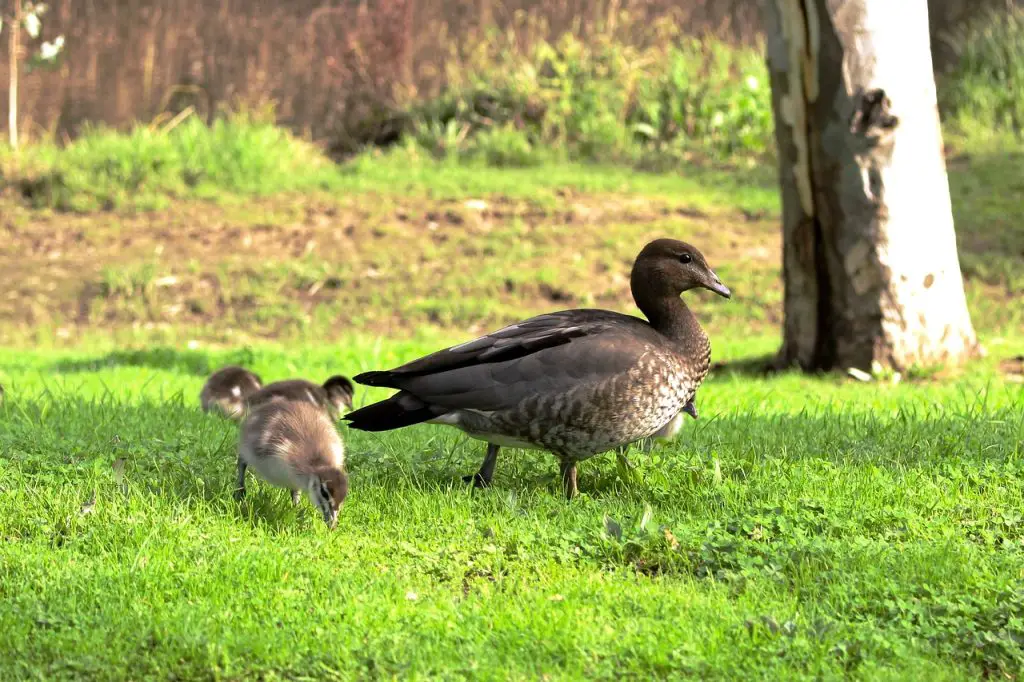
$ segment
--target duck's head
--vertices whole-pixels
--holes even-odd
[[[652,241],[645,245],[635,260],[631,278],[632,287],[635,295],[641,290],[676,296],[695,288],[705,288],[725,298],[731,298],[731,292],[710,267],[702,253],[694,246],[678,240],[664,238]]]
[[[323,387],[327,394],[329,401],[335,410],[340,413],[342,409],[351,410],[353,405],[354,387],[352,383],[346,376],[336,375],[329,378],[323,385]]]
[[[349,482],[347,472],[340,468],[323,468],[310,478],[309,482],[308,493],[313,503],[321,513],[325,522],[330,529],[334,529],[336,525],[339,511],[348,493]]]

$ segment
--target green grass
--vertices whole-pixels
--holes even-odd
[[[508,450],[501,457],[493,489],[471,492],[457,480],[479,463],[483,447],[449,429],[425,426],[385,435],[345,431],[352,488],[336,531],[328,532],[307,501],[293,509],[285,492],[255,483],[245,503],[231,501],[237,427],[199,411],[197,395],[206,372],[226,362],[243,362],[269,379],[296,375],[316,378],[404,361],[443,342],[378,342],[358,335],[332,347],[263,347],[239,350],[11,351],[0,352],[0,376],[9,391],[0,412],[0,598],[0,677],[7,679],[351,679],[355,678],[590,679],[691,675],[704,679],[771,678],[967,679],[1017,674],[1024,662],[1024,515],[1024,394],[983,363],[954,383],[870,384],[787,375],[766,379],[718,371],[699,394],[700,421],[689,421],[676,442],[633,454],[638,479],[624,483],[607,454],[581,465],[581,497],[568,504],[561,498],[550,455]],[[746,358],[772,347],[771,337],[740,342],[715,338],[717,359]],[[360,389],[357,405],[384,394]]]
[[[1009,10],[990,7],[958,30],[951,38],[958,56],[955,68],[939,79],[939,105],[955,127],[975,137],[1019,136],[1024,129],[1024,99],[1020,95],[1024,82],[1024,8],[1015,5]]]
[[[781,316],[779,209],[774,162],[751,155],[728,166],[706,161],[732,149],[756,152],[764,136],[764,108],[743,81],[752,57],[696,51],[659,62],[605,43],[596,53],[569,41],[532,56],[566,70],[562,90],[541,92],[555,112],[569,102],[571,113],[524,132],[500,121],[489,129],[464,105],[482,91],[480,78],[436,104],[455,107],[457,118],[429,106],[421,115],[437,122],[388,152],[367,150],[341,165],[329,164],[316,148],[256,119],[235,116],[208,128],[188,119],[171,130],[93,131],[66,148],[33,145],[20,155],[1,151],[4,291],[0,304],[0,578],[0,679],[626,679],[687,676],[702,679],[1017,679],[1024,668],[1024,390],[999,362],[1024,352],[1024,244],[1020,140],[997,125],[991,140],[956,118],[950,184],[969,306],[989,356],[963,370],[861,384],[839,376],[752,375],[742,363],[777,349]],[[592,305],[633,312],[626,273],[638,246],[656,234],[682,237],[697,244],[736,295],[731,302],[696,293],[687,296],[713,338],[714,360],[741,361],[715,371],[697,398],[700,411],[673,443],[630,454],[637,472],[625,481],[607,454],[580,466],[580,499],[563,501],[551,455],[505,450],[491,490],[468,491],[459,479],[480,464],[482,445],[441,427],[420,426],[387,435],[345,431],[352,488],[335,533],[328,532],[307,502],[292,508],[286,493],[256,482],[244,503],[231,500],[238,427],[198,411],[198,392],[207,374],[227,362],[248,365],[269,380],[297,375],[315,379],[387,367],[538,311]],[[719,107],[727,124],[706,153],[690,148],[684,125],[695,110],[704,126]],[[668,103],[615,118],[638,75],[648,74],[638,101]],[[513,106],[552,84],[533,82],[510,92]],[[605,59],[616,59],[609,82],[593,82]],[[357,406],[387,394],[359,389]],[[625,167],[577,161],[625,157]]]
[[[224,194],[250,196],[279,192],[329,189],[338,178],[337,168],[315,146],[298,139],[269,120],[243,112],[215,120],[210,127],[192,116],[175,126],[137,125],[126,133],[101,127],[90,128],[64,148],[44,141],[17,153],[0,146],[0,189],[10,184],[34,206],[74,211],[90,211],[123,208],[149,210],[168,207],[170,201],[184,196],[212,199]]]

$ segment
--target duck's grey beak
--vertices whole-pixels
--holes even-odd
[[[731,298],[731,292],[729,288],[724,285],[716,274],[712,271],[708,270],[710,277],[710,283],[705,285],[707,289],[727,299]]]

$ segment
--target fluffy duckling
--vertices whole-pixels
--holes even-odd
[[[326,411],[335,421],[343,409],[350,410],[353,404],[354,386],[346,376],[336,375],[331,377],[321,385],[302,379],[292,379],[272,382],[250,396],[247,401],[248,408],[253,409],[270,401],[279,400],[308,402]]]
[[[239,419],[244,412],[246,399],[260,389],[263,383],[259,376],[248,370],[238,366],[231,365],[222,368],[210,375],[203,387],[200,394],[200,400],[203,412],[209,412],[215,410],[232,419]]]
[[[348,494],[348,478],[344,466],[344,448],[334,424],[323,409],[306,402],[271,400],[249,411],[242,424],[239,446],[236,499],[241,499],[245,493],[245,472],[251,466],[259,477],[274,485],[291,490],[292,503],[297,504],[300,492],[305,490],[311,502],[320,512],[329,528],[335,528],[339,509]]]

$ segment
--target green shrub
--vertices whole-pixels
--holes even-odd
[[[958,58],[954,71],[940,79],[939,100],[944,116],[960,131],[969,134],[1011,133],[1019,136],[1024,128],[1024,21],[1024,7],[1010,10],[989,9],[951,38]]]
[[[618,40],[612,33],[594,35],[585,40],[569,32],[552,42],[537,40],[523,49],[515,33],[486,35],[478,46],[451,61],[448,89],[438,97],[411,105],[407,113],[417,143],[438,158],[465,157],[472,147],[514,146],[516,153],[482,154],[487,163],[524,165],[527,156],[556,154],[575,160],[617,161],[697,151],[716,157],[763,154],[772,147],[773,121],[766,69],[760,51],[729,46],[713,39],[699,40],[681,37],[673,24],[663,21],[653,27],[646,48]]]
[[[173,127],[136,126],[126,133],[104,128],[91,128],[63,149],[53,144],[38,144],[16,153],[3,153],[4,184],[16,186],[25,197],[40,205],[83,210],[127,206],[146,208],[162,205],[168,198],[189,193],[203,196],[222,191],[244,194],[265,194],[270,192],[329,187],[337,175],[336,167],[313,145],[298,139],[272,122],[242,112],[216,120],[210,126],[192,117]]]

